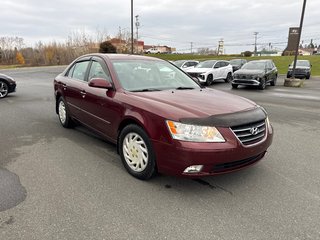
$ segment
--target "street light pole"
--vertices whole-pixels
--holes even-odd
[[[292,78],[295,78],[295,74],[297,58],[299,49],[300,42],[302,30],[303,23],[305,10],[306,4],[306,0],[304,0],[303,5],[301,17],[300,22],[299,32],[298,35],[298,39],[296,47],[294,62],[292,73]]]
[[[133,0],[131,0],[131,54],[133,54],[134,37],[133,36]]]

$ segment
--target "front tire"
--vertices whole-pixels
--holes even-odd
[[[277,81],[277,76],[275,76],[275,80],[274,78],[270,83],[271,86],[275,86]]]
[[[119,139],[119,151],[122,162],[128,173],[137,178],[143,180],[149,179],[156,174],[156,160],[154,152],[152,146],[151,142],[148,137],[144,130],[140,127],[134,124],[127,125],[121,132]]]
[[[265,79],[261,79],[259,87],[260,90],[264,90],[266,86],[266,82]]]
[[[5,98],[8,94],[9,90],[8,85],[6,82],[0,80],[0,98]]]
[[[232,89],[237,89],[238,88],[238,84],[232,84]]]
[[[70,114],[67,106],[65,101],[63,97],[60,97],[57,103],[58,114],[61,125],[65,128],[72,128],[74,125],[72,119],[70,118]]]
[[[213,75],[211,74],[207,76],[206,85],[209,86],[213,83]]]

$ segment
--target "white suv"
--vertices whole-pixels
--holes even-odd
[[[199,81],[200,83],[208,85],[208,86],[212,84],[214,81],[219,80],[223,80],[226,82],[231,82],[233,78],[233,70],[232,66],[228,61],[218,60],[206,60],[208,61],[201,62],[194,68],[187,70],[186,72],[193,77],[196,77]]]
[[[156,48],[149,48],[151,49],[147,49],[146,52],[148,54],[157,54],[161,53],[160,49]]]

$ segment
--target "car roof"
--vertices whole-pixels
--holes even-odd
[[[273,61],[270,59],[263,59],[261,60],[253,60],[248,62],[264,62]]]
[[[110,60],[146,60],[161,61],[165,61],[163,60],[158,58],[146,56],[137,55],[125,54],[107,53],[108,54],[100,53],[95,53],[91,54],[88,54],[80,57],[92,57],[96,56],[97,57],[101,57]]]

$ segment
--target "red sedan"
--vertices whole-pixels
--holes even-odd
[[[230,172],[250,166],[260,160],[265,154],[272,142],[273,132],[265,110],[253,102],[247,99],[208,88],[204,88],[182,71],[169,62],[155,58],[131,55],[111,54],[92,54],[80,57],[68,66],[65,71],[56,77],[54,81],[54,88],[56,103],[56,111],[63,127],[71,127],[75,123],[80,123],[100,134],[117,145],[120,156],[124,166],[130,174],[140,179],[149,179],[158,172],[171,175],[186,176],[193,178]]]

